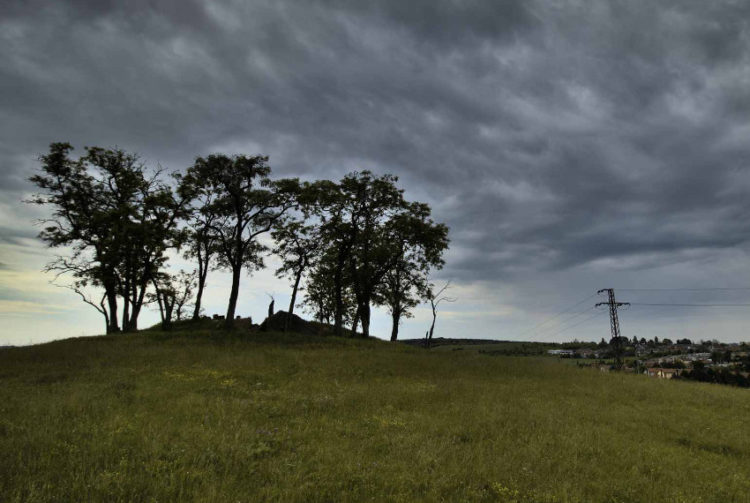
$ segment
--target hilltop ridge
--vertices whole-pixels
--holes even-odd
[[[372,339],[309,336],[303,334],[202,328],[71,339],[35,346],[0,350],[0,493],[9,501],[139,501],[143,500],[218,501],[360,501],[373,498],[409,501],[512,501],[519,502],[664,501],[743,502],[750,493],[750,441],[745,434],[746,418],[750,416],[750,397],[745,390],[690,382],[672,382],[578,368],[555,358],[488,356],[475,351],[428,351]]]

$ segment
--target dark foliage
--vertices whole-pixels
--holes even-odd
[[[690,371],[684,372],[677,378],[705,382],[730,385],[746,388],[750,386],[750,378],[747,373],[727,368],[716,368],[699,366]]]
[[[71,145],[56,142],[41,160],[42,172],[30,179],[41,190],[30,202],[51,207],[52,214],[39,236],[50,246],[73,250],[47,266],[49,270],[73,275],[73,285],[66,285],[104,316],[108,333],[119,331],[118,308],[120,304],[123,330],[136,330],[138,317],[145,302],[158,305],[164,330],[169,328],[175,316],[179,322],[187,305],[194,305],[192,320],[200,321],[202,297],[210,268],[225,268],[233,275],[223,326],[233,328],[242,272],[264,268],[266,253],[273,252],[283,261],[275,274],[291,279],[292,291],[288,314],[281,318],[286,324],[300,320],[292,316],[299,290],[306,290],[304,301],[320,322],[333,322],[337,334],[344,335],[343,324],[351,322],[353,335],[361,322],[363,337],[369,336],[371,307],[378,304],[388,308],[393,320],[391,340],[397,340],[399,323],[422,299],[430,299],[429,271],[443,267],[442,255],[448,245],[447,227],[432,220],[429,205],[406,201],[394,175],[377,176],[368,171],[350,173],[338,182],[322,181],[301,183],[296,179],[271,180],[268,157],[215,154],[198,158],[185,174],[174,174],[177,183],[169,185],[162,178],[160,170],[147,170],[137,156],[118,149],[86,148],[86,155],[76,160],[69,157]],[[172,249],[197,262],[196,273],[173,276],[167,269],[167,253]],[[268,246],[259,237],[270,232],[276,246]],[[102,297],[92,296],[86,288],[103,289]]]

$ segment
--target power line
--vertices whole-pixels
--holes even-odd
[[[645,329],[640,326],[640,324],[648,323],[651,318],[662,317],[669,317],[679,322],[689,319],[691,317],[705,317],[707,314],[706,310],[701,306],[691,309],[692,306],[685,306],[679,305],[675,308],[674,304],[661,303],[645,304],[637,304],[632,308],[637,310],[633,314],[637,313],[643,316],[648,316],[644,320],[637,316],[632,321],[639,324],[640,330]],[[717,311],[708,309],[713,313],[717,313]],[[714,306],[714,303],[709,306]]]
[[[572,310],[580,305],[585,303],[590,299],[596,296],[596,294],[592,294],[584,299],[569,307],[547,319],[528,329],[520,333],[519,335],[524,335],[528,333],[536,331],[540,327],[564,314]]]
[[[521,332],[519,336],[535,333],[541,328],[542,336],[546,338],[551,338],[561,333],[581,325],[599,316],[603,312],[598,312],[578,322],[565,326],[568,322],[588,313],[593,307],[586,308],[582,311],[571,313],[573,310],[597,295],[596,292],[528,329]],[[614,301],[617,307],[638,306],[647,307],[651,306],[656,307],[750,307],[750,303],[722,303],[718,304],[696,303],[620,303],[611,298],[608,302],[596,304],[610,305],[610,311],[613,307],[609,304]],[[635,292],[662,291],[750,291],[750,287],[711,287],[709,288],[624,288],[618,290]],[[558,321],[557,326],[543,327],[549,323],[568,313],[572,314]],[[619,336],[619,322],[616,331]],[[609,289],[599,291],[609,293]]]
[[[595,313],[591,316],[579,322],[559,330],[556,332],[547,335],[547,337],[552,337],[571,329],[579,326],[608,312],[606,310],[602,310]]]
[[[561,320],[556,324],[551,326],[544,327],[539,331],[535,331],[534,334],[536,336],[546,336],[545,333],[555,332],[566,326],[570,321],[575,319],[581,316],[589,313],[594,307],[589,307],[584,310],[573,315],[565,318]]]
[[[619,291],[750,291],[750,287],[713,287],[711,288],[618,288]]]
[[[554,325],[544,327],[540,329],[534,330],[534,334],[537,335],[541,332],[542,333],[547,330],[555,330],[560,328],[560,326],[564,325],[568,322],[588,313],[594,308],[590,306],[582,311],[573,314],[569,316],[565,317],[561,319]]]
[[[750,307],[750,304],[746,303],[720,304],[713,304],[681,303],[637,303],[635,302],[630,305],[637,306],[662,306],[685,307]]]
[[[606,312],[604,311],[598,311],[584,319],[570,325],[563,327],[548,336],[551,337],[571,329],[579,326],[595,318],[600,316]]]

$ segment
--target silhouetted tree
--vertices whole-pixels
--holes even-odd
[[[70,247],[71,253],[66,257],[61,256],[47,266],[47,270],[72,274],[78,283],[104,288],[106,302],[98,305],[107,311],[108,333],[119,331],[117,296],[123,299],[122,321],[124,330],[136,330],[138,318],[150,281],[166,261],[166,250],[178,247],[184,237],[177,224],[185,217],[188,198],[176,195],[161,179],[160,171],[148,172],[137,156],[118,149],[86,148],[86,155],[76,160],[69,158],[72,145],[65,143],[52,143],[49,154],[41,157],[42,172],[29,179],[43,191],[33,196],[30,202],[53,207],[52,217],[46,220],[40,238],[52,247]]]
[[[196,276],[195,272],[186,272],[182,269],[178,274],[174,275],[163,272],[158,273],[152,280],[155,292],[148,294],[148,300],[157,304],[159,309],[163,330],[170,330],[173,318],[180,322],[184,314],[185,309],[191,298],[196,285]]]
[[[298,292],[303,275],[310,268],[315,265],[322,243],[316,225],[306,225],[303,220],[286,220],[271,234],[276,242],[275,252],[282,260],[281,266],[276,270],[276,277],[292,277],[292,290],[290,302],[286,319],[284,323],[284,332],[288,327],[289,320],[293,314]]]
[[[204,290],[206,286],[208,272],[213,268],[213,259],[218,251],[218,241],[212,227],[218,216],[212,209],[212,202],[217,194],[208,187],[198,182],[193,176],[182,177],[179,189],[182,193],[190,194],[194,203],[190,210],[190,217],[188,225],[188,235],[184,257],[190,259],[195,259],[197,263],[197,287],[192,318],[195,322],[200,318],[202,307],[202,299]]]
[[[335,310],[334,286],[330,272],[323,267],[319,266],[312,270],[307,281],[303,303],[306,311],[312,314],[314,319],[322,323],[330,324],[334,316]]]
[[[263,267],[263,254],[268,248],[256,239],[262,234],[270,231],[279,219],[294,206],[299,184],[297,180],[288,179],[275,181],[269,179],[270,169],[267,156],[229,156],[217,154],[205,158],[199,157],[188,171],[189,184],[203,191],[212,193],[211,203],[203,210],[214,217],[210,226],[212,236],[216,239],[219,264],[232,272],[232,283],[225,321],[225,328],[233,327],[242,269],[251,271]]]
[[[350,260],[351,254],[359,229],[359,214],[356,195],[347,194],[340,185],[329,181],[319,183],[317,188],[319,205],[318,210],[318,215],[321,220],[321,238],[326,244],[326,261],[321,266],[320,270],[327,270],[331,275],[332,288],[330,292],[333,304],[334,333],[338,336],[343,336],[343,326],[346,307],[344,300],[344,296],[347,285],[345,278],[347,271],[347,264]],[[315,288],[313,295],[319,306],[323,307],[323,301],[331,300],[326,297],[327,293],[322,292],[319,288]],[[316,274],[317,282],[313,282],[311,286],[318,287],[323,283],[323,278]]]
[[[397,337],[398,324],[402,316],[413,306],[410,290],[420,289],[424,292],[426,269],[442,266],[441,255],[447,244],[447,228],[430,220],[429,206],[418,203],[407,203],[403,197],[403,191],[396,186],[397,178],[392,175],[377,176],[368,171],[349,173],[339,183],[319,182],[315,185],[316,215],[320,221],[320,241],[326,245],[320,254],[326,258],[321,268],[330,271],[334,306],[334,326],[336,335],[343,334],[344,315],[350,308],[344,300],[349,291],[354,298],[352,333],[356,333],[357,327],[361,322],[363,336],[369,336],[372,303],[388,305],[396,325],[393,335]],[[306,296],[306,300],[316,297],[321,307],[325,296],[319,287],[323,277],[318,273],[310,284],[316,290]],[[392,286],[390,295],[385,295],[384,285],[387,281]]]
[[[318,185],[321,225],[321,236],[331,252],[335,304],[334,324],[336,334],[341,336],[344,308],[343,298],[346,287],[345,276],[349,275],[349,285],[352,289],[356,303],[355,318],[362,323],[363,336],[369,336],[370,308],[376,288],[391,266],[392,256],[388,253],[387,232],[386,222],[403,207],[402,191],[395,186],[396,177],[389,175],[375,176],[369,171],[347,174],[339,183],[323,183]]]
[[[433,284],[430,284],[428,294],[428,298],[431,304],[432,316],[433,316],[431,325],[427,337],[427,347],[429,348],[433,337],[437,314],[437,307],[442,302],[455,302],[457,299],[453,297],[449,297],[445,295],[446,290],[450,287],[450,280],[444,286],[437,290]]]
[[[336,285],[334,279],[334,272],[336,261],[336,250],[329,249],[324,252],[311,270],[306,280],[305,289],[304,304],[306,311],[311,312],[314,318],[322,323],[330,324],[335,318],[336,306]],[[342,283],[344,287],[341,293],[341,302],[343,309],[341,316],[342,323],[349,323],[354,320],[356,307],[346,271],[343,271]]]
[[[430,217],[430,208],[424,203],[409,203],[387,223],[387,242],[389,246],[388,253],[392,255],[388,261],[390,265],[376,291],[378,303],[386,305],[392,317],[391,341],[397,340],[401,317],[411,317],[410,310],[418,304],[422,298],[428,298],[428,282],[427,277],[431,269],[439,269],[443,266],[442,253],[448,247],[447,228],[444,224],[436,224]]]
[[[117,295],[119,250],[111,233],[112,223],[117,219],[116,210],[107,201],[104,188],[93,175],[88,173],[86,163],[83,159],[71,160],[68,155],[73,148],[69,143],[52,143],[49,154],[40,157],[42,173],[29,178],[42,192],[33,196],[28,202],[52,207],[52,217],[43,221],[44,228],[38,236],[51,247],[71,247],[70,257],[58,256],[56,260],[48,265],[46,270],[72,274],[79,285],[88,283],[104,289],[106,299],[105,316],[108,322],[107,333],[119,332]]]
[[[190,304],[192,297],[197,285],[197,271],[188,272],[181,270],[176,276],[173,276],[173,287],[176,292],[176,298],[174,308],[174,316],[177,321],[182,321]]]
[[[120,277],[122,281],[119,286],[120,294],[123,298],[123,328],[127,331],[134,331],[138,329],[138,318],[150,283],[164,266],[167,260],[166,250],[180,248],[185,239],[186,233],[177,226],[187,215],[187,199],[175,195],[171,188],[160,180],[157,173],[148,178],[144,177],[137,171],[125,170],[125,176],[131,176],[139,187],[131,206],[132,214],[122,222],[120,243],[124,245],[121,249]],[[108,165],[112,154],[108,151],[102,151],[101,165]]]
[[[397,177],[390,175],[384,175],[377,177],[368,172],[349,175],[342,180],[342,185],[345,195],[353,197],[357,218],[355,222],[357,229],[351,256],[348,265],[357,307],[357,314],[361,323],[363,337],[369,337],[371,305],[377,289],[386,273],[393,268],[400,256],[393,251],[393,240],[396,236],[394,221],[405,206],[402,191],[396,187]]]

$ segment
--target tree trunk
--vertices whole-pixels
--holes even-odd
[[[162,325],[164,325],[165,317],[164,303],[163,303],[161,294],[160,293],[157,288],[156,294],[157,298],[157,302],[159,309]]]
[[[126,281],[125,287],[125,291],[123,297],[122,326],[123,331],[127,331],[130,317],[130,288],[128,283]]]
[[[324,307],[322,302],[318,302],[318,313],[319,321],[322,323],[330,324],[327,316],[325,313]]]
[[[140,304],[133,306],[131,313],[131,318],[128,324],[127,331],[134,332],[138,330],[138,319],[142,303],[138,303]]]
[[[399,329],[400,318],[401,314],[398,310],[394,310],[392,314],[392,330],[390,339],[392,342],[397,341]]]
[[[343,266],[344,268],[343,260],[339,258],[336,269],[334,273],[335,306],[334,323],[334,334],[339,337],[343,335],[342,331],[343,317]]]
[[[430,348],[431,344],[431,341],[433,336],[436,319],[436,309],[434,305],[433,305],[432,309],[433,317],[432,323],[428,334],[427,341],[427,348]]]
[[[123,305],[122,324],[122,328],[123,332],[129,332],[132,317],[131,308],[135,310],[135,300],[134,287],[132,285],[130,280],[126,280],[125,287],[125,291],[123,297],[124,307]]]
[[[100,301],[101,310],[101,314],[102,313],[105,319],[105,333],[109,333],[110,322],[109,315],[103,301],[103,299],[101,303]]]
[[[171,329],[172,319],[172,314],[174,306],[174,301],[170,306],[169,302],[165,298],[164,303],[164,318],[162,322],[162,331],[168,331]]]
[[[144,278],[141,283],[139,292],[135,286],[133,293],[135,297],[132,302],[130,318],[128,325],[127,331],[131,331],[134,332],[138,330],[138,318],[143,304],[148,283],[148,280]]]
[[[289,323],[292,317],[297,295],[299,284],[301,280],[302,273],[302,269],[300,268],[296,275],[289,307],[285,321],[284,326],[284,332],[288,330]]]
[[[356,336],[357,332],[358,325],[360,320],[360,313],[359,308],[357,308],[352,325],[351,332],[351,336],[354,337]]]
[[[361,313],[360,314],[362,326],[362,338],[369,338],[370,316],[370,307],[369,302],[365,302],[360,308]]]
[[[120,331],[118,321],[117,310],[118,308],[115,288],[110,284],[106,289],[106,293],[110,316],[108,321],[107,334],[116,333]]]
[[[195,307],[192,318],[195,321],[199,320],[200,316],[201,304],[202,296],[206,281],[208,269],[208,261],[207,259],[204,267],[203,261],[199,258],[199,264],[198,287],[196,297]]]
[[[232,272],[232,283],[228,307],[224,324],[224,328],[229,329],[233,328],[237,300],[238,300],[239,287],[242,268],[241,264],[236,266],[233,265]]]

